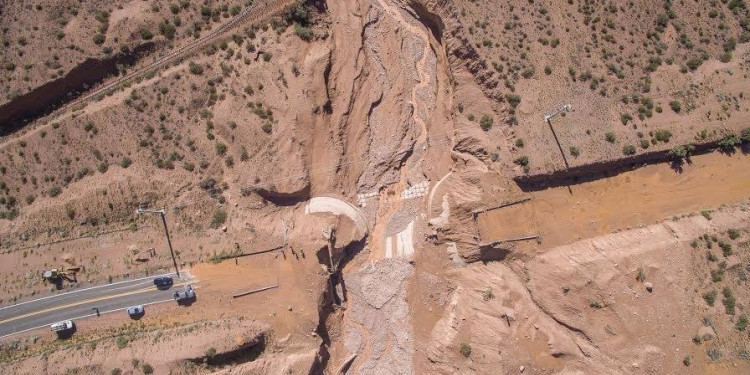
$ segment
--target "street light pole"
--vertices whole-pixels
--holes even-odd
[[[160,214],[165,232],[167,241],[177,277],[181,277],[179,271],[174,252],[172,246],[171,241],[168,230],[166,219],[166,213],[164,209],[158,210],[152,210],[144,209],[139,207],[136,211],[137,215],[141,215],[145,213],[153,213]]]

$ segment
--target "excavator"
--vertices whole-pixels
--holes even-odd
[[[62,285],[64,280],[71,282],[77,282],[76,274],[81,271],[81,267],[74,267],[62,268],[63,267],[43,271],[42,277],[45,283],[50,283],[56,286],[58,290],[62,289]]]

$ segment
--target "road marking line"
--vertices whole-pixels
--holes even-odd
[[[98,302],[104,300],[127,296],[137,294],[154,291],[154,288],[150,287],[129,292],[108,296],[101,297],[77,302],[65,305],[48,308],[17,316],[0,321],[0,325],[6,323],[16,320],[53,311],[62,309],[67,308],[78,306],[89,303]],[[173,287],[183,286],[189,284],[186,282],[184,283],[174,284]]]
[[[169,273],[167,274],[157,275],[151,276],[135,279],[129,280],[125,280],[113,283],[100,285],[82,289],[79,289],[49,296],[43,297],[37,299],[31,300],[8,306],[0,307],[0,310],[2,310],[38,301],[56,297],[66,296],[68,295],[100,288],[126,283],[166,276],[175,275],[175,273]],[[188,274],[187,272],[184,273]]]
[[[30,328],[15,332],[2,336],[0,338],[1,339],[18,334],[38,329],[46,327],[53,323],[48,324],[42,325],[35,327]],[[142,304],[140,305],[145,306],[158,304],[175,301],[172,298],[164,300]],[[68,319],[71,320],[78,320],[96,316],[96,313],[85,315]],[[124,308],[119,309],[115,309],[103,312],[100,312],[100,316],[101,315],[107,314],[124,310]]]

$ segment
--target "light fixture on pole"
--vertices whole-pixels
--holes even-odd
[[[164,209],[156,210],[145,209],[139,206],[136,210],[136,214],[141,215],[145,213],[152,213],[159,214],[161,217],[166,236],[167,241],[177,277],[179,278],[180,276],[179,270],[171,243],[166,221],[166,213]]]

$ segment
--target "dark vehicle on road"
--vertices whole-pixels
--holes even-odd
[[[153,280],[154,285],[159,289],[169,289],[173,284],[173,278],[169,276],[165,276],[163,277],[158,277]]]
[[[196,299],[196,295],[194,290],[191,284],[188,284],[183,291],[175,291],[173,295],[174,299],[180,304],[187,304],[191,303]]]

